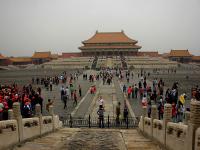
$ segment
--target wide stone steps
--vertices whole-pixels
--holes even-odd
[[[90,129],[86,128],[82,129],[81,128],[77,129],[73,128],[64,128],[52,133],[47,135],[41,138],[38,138],[34,140],[26,142],[25,144],[19,145],[13,148],[15,150],[37,150],[35,149],[42,150],[84,150],[91,149],[100,150],[104,149],[109,150],[148,150],[158,150],[160,149],[158,145],[152,142],[151,140],[147,139],[142,135],[135,129],[126,130],[110,129]]]

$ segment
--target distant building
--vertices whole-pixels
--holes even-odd
[[[70,52],[72,53],[62,53],[62,58],[66,58],[77,57],[81,57],[82,56],[81,52],[76,52],[78,53],[74,52]]]
[[[192,62],[200,63],[200,56],[192,56]]]
[[[192,61],[192,56],[189,52],[188,50],[171,50],[168,56],[169,60],[176,61],[183,63],[187,63]]]
[[[35,52],[32,57],[32,60],[34,64],[40,64],[51,61],[53,59],[50,51],[46,52]]]
[[[9,61],[8,57],[6,57],[1,54],[0,55],[0,66],[6,66],[11,64],[10,59]]]
[[[82,56],[117,56],[121,55],[128,56],[136,56],[138,51],[141,47],[142,46],[135,45],[139,42],[137,41],[132,39],[127,36],[123,31],[119,32],[99,32],[97,31],[94,36],[93,36],[89,39],[82,42],[83,45],[85,45],[78,48],[82,51]]]
[[[12,65],[25,65],[32,64],[32,58],[30,57],[12,57],[8,59],[10,60]]]
[[[161,58],[162,57],[166,59],[170,58],[169,57],[169,53],[165,53],[161,54]]]
[[[59,58],[59,55],[57,54],[52,54],[51,56],[53,60],[55,60]]]
[[[143,56],[156,57],[160,57],[161,55],[157,52],[159,51],[141,51],[137,53],[137,56]]]

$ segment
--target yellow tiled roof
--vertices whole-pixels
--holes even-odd
[[[188,50],[171,50],[169,54],[170,57],[187,57],[192,56],[189,52]]]
[[[96,34],[89,39],[82,42],[85,43],[137,43],[137,41],[130,38],[123,32],[96,32]]]
[[[49,51],[47,52],[35,52],[33,56],[31,57],[34,58],[52,58],[51,52]]]

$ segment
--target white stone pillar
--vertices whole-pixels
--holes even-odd
[[[19,138],[19,142],[23,141],[23,130],[22,117],[21,113],[20,104],[19,102],[15,102],[14,104],[13,102],[13,112],[14,116],[13,114],[14,119],[16,119],[18,124],[18,128]]]
[[[154,125],[153,127],[153,121],[154,119],[158,119],[158,115],[157,106],[156,105],[152,105],[151,110],[151,135],[153,138],[153,129]]]
[[[35,109],[36,112],[35,113],[36,116],[39,117],[39,121],[40,131],[40,135],[42,135],[42,124],[43,126],[42,118],[41,109],[41,105],[40,104],[36,104]]]
[[[49,108],[49,112],[52,117],[53,127],[53,131],[55,131],[55,124],[54,111],[53,105],[50,105]]]
[[[171,122],[172,116],[172,105],[170,104],[166,104],[164,105],[164,109],[163,124],[163,128],[164,140],[164,144],[166,147],[166,133],[167,123],[170,122]]]
[[[142,130],[144,133],[144,119],[147,115],[147,107],[145,106],[143,106],[143,110],[142,121]]]
[[[198,127],[200,127],[200,101],[192,101],[190,104],[190,110],[191,108],[190,117],[190,121],[188,123],[188,129],[187,140],[185,141],[186,149],[187,150],[194,150],[195,146],[194,148],[195,144],[195,133]]]

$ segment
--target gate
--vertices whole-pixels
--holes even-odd
[[[107,116],[108,117],[104,117],[100,125],[100,120],[99,118],[91,117],[90,118],[90,114],[88,118],[74,118],[70,115],[71,116],[67,118],[61,117],[63,118],[59,118],[62,120],[63,124],[64,127],[77,128],[96,128],[102,127],[105,128],[134,128],[138,127],[138,121],[139,123],[138,117],[129,117],[125,119],[122,119],[116,120],[116,118]]]

